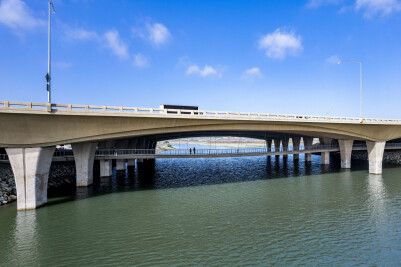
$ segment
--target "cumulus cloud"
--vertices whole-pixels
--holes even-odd
[[[149,66],[149,62],[147,58],[143,55],[139,53],[133,55],[133,62],[134,66],[141,68],[147,67]]]
[[[73,40],[91,40],[96,39],[98,38],[98,34],[96,32],[87,30],[82,28],[79,28],[71,29],[70,28],[66,30],[65,34],[68,39]]]
[[[203,69],[202,69],[197,65],[192,65],[188,67],[186,73],[188,75],[197,75],[201,77],[218,77],[218,78],[222,77],[222,70],[217,70],[211,66],[205,65]]]
[[[155,23],[151,25],[148,24],[147,26],[149,33],[149,39],[153,45],[160,45],[166,43],[170,37],[171,35],[168,29],[162,24],[159,23]]]
[[[263,76],[259,68],[258,67],[254,67],[249,69],[248,69],[242,74],[241,78],[246,81],[253,81],[253,80],[262,78]]]
[[[0,23],[1,23],[11,28],[20,30],[31,29],[42,26],[46,25],[46,23],[43,19],[36,18],[33,16],[31,11],[28,7],[23,1],[19,0],[3,0],[0,4]]]
[[[278,59],[284,59],[288,55],[295,55],[299,52],[303,50],[302,43],[302,39],[300,35],[295,35],[295,31],[285,31],[280,29],[276,29],[273,33],[270,33],[262,37],[259,41],[259,49],[265,50],[266,56],[271,58]]]
[[[128,59],[129,57],[128,48],[126,44],[121,40],[120,39],[118,31],[114,30],[109,30],[111,31],[107,31],[104,35],[104,39],[106,43],[107,47],[109,47],[113,53],[119,57],[121,59]]]
[[[401,11],[401,2],[397,0],[356,0],[356,9],[359,10],[363,10],[366,17],[372,17],[376,15],[387,15],[396,12]]]
[[[329,57],[325,60],[326,63],[331,64],[336,64],[340,61],[340,57],[339,59],[338,55],[333,55]]]
[[[160,23],[147,23],[145,28],[133,28],[132,30],[133,34],[142,38],[148,41],[153,45],[155,46],[159,46],[164,44],[168,42],[171,37],[171,34],[166,26]]]

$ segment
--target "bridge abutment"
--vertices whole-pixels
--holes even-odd
[[[341,168],[348,169],[352,168],[351,167],[351,157],[353,145],[354,140],[338,140],[339,145],[340,149],[341,161]]]
[[[104,159],[100,160],[100,176],[103,177],[107,177],[112,176],[112,160],[107,159]]]
[[[367,148],[368,152],[369,164],[369,173],[372,174],[382,174],[382,165],[384,150],[386,142],[384,141],[380,142],[376,142],[366,141]]]
[[[6,150],[13,172],[15,178],[17,193],[17,209],[22,210],[35,209],[47,204],[47,190],[49,173],[50,167],[55,149],[55,147],[38,147],[36,148],[6,148]]]
[[[74,154],[76,169],[76,186],[87,186],[93,184],[93,168],[96,149],[98,143],[92,142],[86,143],[78,143],[72,144],[72,149]]]

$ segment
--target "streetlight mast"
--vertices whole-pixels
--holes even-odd
[[[359,64],[360,68],[360,118],[362,118],[362,89],[363,91],[362,86],[362,62],[351,60],[344,60],[342,61],[338,61],[338,64],[341,64],[345,62],[349,62]]]
[[[48,71],[46,77],[47,83],[48,99],[48,103],[51,103],[51,12],[55,13],[54,5],[53,5],[52,1],[49,1],[49,5],[48,24]]]

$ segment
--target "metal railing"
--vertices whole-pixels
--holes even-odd
[[[162,151],[153,149],[100,149],[96,151],[96,156],[108,156],[141,155],[152,155],[175,156],[208,155],[247,154],[264,154],[280,152],[310,152],[326,150],[330,150],[332,151],[339,150],[339,147],[335,145],[316,145],[302,148],[287,147],[281,147],[276,150],[274,146],[269,152],[266,147],[262,148],[242,148],[220,149],[178,149],[166,150]]]
[[[310,153],[328,151],[338,151],[340,150],[338,145],[315,145],[311,146],[297,148],[290,146],[288,148],[284,147],[276,148],[273,145],[269,151],[266,147],[262,148],[240,148],[218,149],[180,149],[164,150],[164,151],[157,149],[97,149],[95,156],[100,157],[136,156],[148,156],[157,157],[158,155],[162,157],[167,156],[187,156],[230,155],[264,155],[289,152],[289,154],[294,153]],[[54,158],[67,158],[74,157],[73,151],[70,149],[60,150],[54,151]],[[401,143],[387,143],[384,149],[401,149]],[[367,148],[365,144],[353,144],[353,150],[366,150]],[[8,154],[0,154],[0,161],[8,161]]]
[[[379,124],[401,124],[401,120],[397,119],[362,118],[344,117],[331,117],[325,116],[303,115],[281,114],[262,113],[242,112],[218,111],[196,110],[165,109],[157,108],[126,107],[108,106],[84,105],[62,104],[34,103],[28,102],[0,101],[0,111],[5,109],[10,110],[25,110],[29,111],[36,110],[44,110],[48,112],[54,111],[81,112],[85,112],[122,113],[130,113],[136,116],[153,114],[154,115],[175,116],[179,115],[185,117],[197,117],[195,118],[208,117],[242,119],[271,120],[282,120],[309,121],[332,122],[366,123]]]

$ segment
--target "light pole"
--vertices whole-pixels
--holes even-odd
[[[47,84],[48,98],[48,103],[51,103],[51,12],[55,13],[54,5],[53,5],[52,1],[49,1],[49,5],[48,24],[48,71],[46,75]]]
[[[343,64],[341,63],[348,62],[355,63],[360,65],[360,118],[362,118],[362,62],[351,60],[345,60],[341,61],[338,61],[338,64]]]

